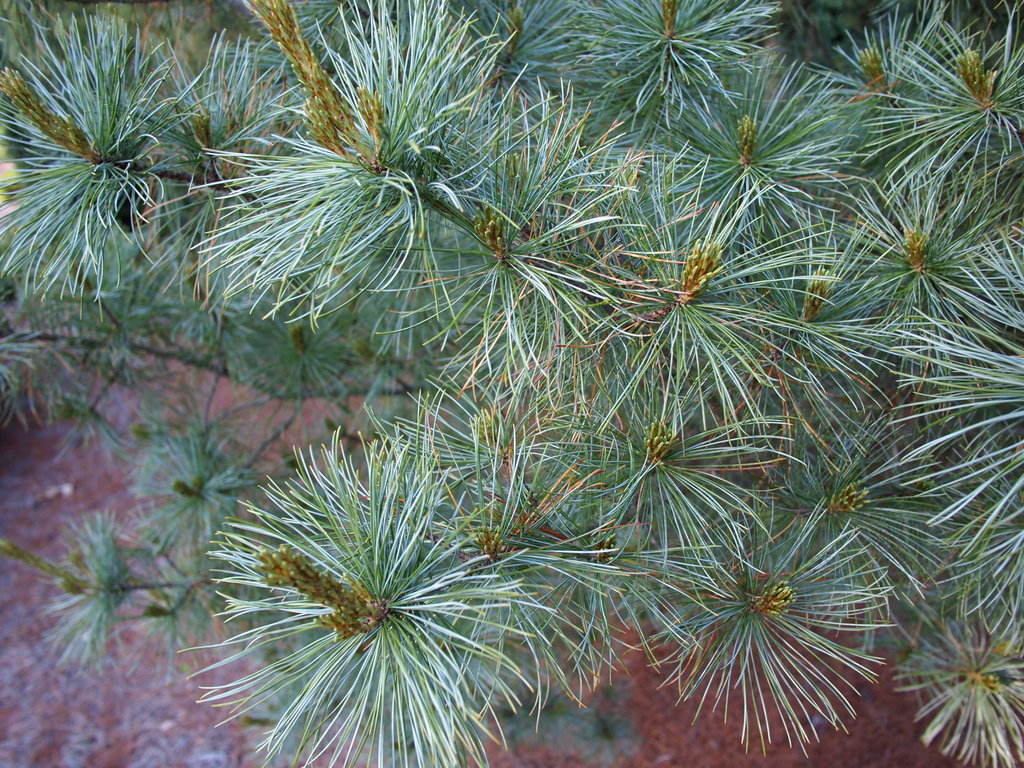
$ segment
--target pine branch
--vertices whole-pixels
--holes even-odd
[[[222,376],[229,376],[227,364],[223,361],[207,359],[184,350],[177,350],[155,347],[146,343],[129,340],[124,343],[133,351],[143,354],[147,354],[163,360],[172,360]],[[109,339],[42,332],[30,332],[25,339],[53,343],[63,343],[89,350],[103,349],[109,347],[111,343]]]
[[[155,168],[148,171],[154,175],[163,179],[186,183],[193,187],[197,185],[206,188],[230,189],[230,185],[214,170],[190,172],[165,168]]]
[[[105,515],[75,527],[69,564],[51,563],[2,540],[0,549],[66,584],[57,634],[72,655],[100,654],[117,621],[141,617],[177,636],[206,615],[207,555],[220,562],[218,588],[239,635],[223,642],[256,671],[209,693],[217,703],[278,708],[268,724],[267,759],[390,766],[486,764],[485,729],[517,708],[544,713],[547,694],[577,697],[621,667],[623,631],[666,669],[681,693],[727,713],[742,741],[806,743],[821,723],[842,728],[857,678],[874,679],[873,645],[902,632],[911,646],[898,674],[922,696],[927,738],[958,757],[1002,768],[1020,760],[1024,543],[1021,530],[1024,314],[1021,223],[1024,59],[1012,10],[997,10],[983,27],[957,6],[874,18],[840,72],[792,60],[793,32],[773,29],[775,5],[761,0],[363,1],[353,4],[251,0],[267,39],[249,44],[218,40],[198,72],[167,47],[153,54],[119,22],[97,16],[24,54],[19,71],[0,74],[13,136],[22,144],[0,263],[17,280],[103,300],[98,310],[43,294],[23,297],[24,310],[1,346],[0,381],[43,383],[87,424],[113,382],[162,377],[162,360],[195,368],[184,403],[153,386],[138,430],[139,548]],[[313,441],[320,410],[334,441],[314,456],[295,449],[291,472],[256,492],[254,469],[287,440]],[[50,366],[72,358],[96,376],[50,376]],[[248,392],[217,413],[221,380]],[[365,398],[370,425],[350,409]]]
[[[88,584],[78,575],[69,570],[24,549],[6,538],[1,538],[0,543],[0,555],[20,561],[41,572],[58,579],[65,590],[69,592],[80,592],[87,588]]]

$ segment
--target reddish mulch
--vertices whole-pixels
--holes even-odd
[[[208,706],[195,703],[201,692],[182,672],[170,670],[164,646],[136,633],[125,635],[117,658],[94,670],[59,666],[59,652],[43,638],[54,620],[44,612],[58,590],[23,564],[5,560],[0,563],[0,768],[241,768],[249,765],[247,747],[240,729],[232,725],[215,728],[219,714]],[[63,554],[66,525],[87,512],[109,510],[125,513],[133,507],[133,499],[126,487],[125,467],[107,457],[98,447],[79,447],[60,454],[67,428],[55,425],[26,432],[16,425],[0,430],[0,534],[33,551],[58,559]]]
[[[178,671],[166,675],[162,649],[138,635],[128,634],[116,659],[99,670],[76,670],[57,666],[58,653],[43,640],[52,620],[44,610],[56,590],[18,562],[0,561],[0,768],[249,768],[260,763],[250,753],[252,739],[234,722],[217,728],[218,711],[195,701],[201,692]],[[880,686],[866,686],[857,705],[859,717],[849,725],[849,734],[822,732],[820,742],[809,747],[807,756],[783,746],[770,746],[765,754],[747,754],[736,740],[736,723],[725,725],[719,716],[708,711],[692,725],[696,704],[676,705],[672,689],[658,689],[659,679],[637,656],[628,660],[630,677],[619,685],[623,702],[640,742],[631,755],[616,764],[633,768],[785,768],[792,766],[826,766],[830,768],[943,768],[956,765],[916,741],[921,729],[913,720],[916,703],[912,696],[896,693],[885,674]],[[87,512],[109,509],[126,514],[134,502],[126,487],[126,468],[93,447],[78,447],[59,454],[67,428],[59,425],[25,431],[16,425],[0,430],[0,535],[47,556],[60,557],[66,524]],[[495,768],[582,768],[589,765],[554,745],[513,756],[494,750]]]
[[[883,673],[880,684],[860,687],[861,697],[853,703],[859,715],[847,725],[847,733],[825,730],[819,732],[820,741],[807,746],[806,756],[797,749],[780,744],[769,745],[763,755],[759,745],[752,745],[749,754],[737,740],[739,720],[724,723],[720,714],[705,710],[695,722],[697,703],[691,700],[677,705],[674,688],[659,688],[662,678],[638,655],[633,655],[627,662],[629,678],[621,684],[626,690],[623,701],[638,737],[638,744],[628,754],[612,764],[618,768],[956,768],[959,764],[917,741],[922,727],[913,721],[917,703],[913,696],[894,691],[889,673]],[[494,768],[588,768],[593,764],[570,755],[558,755],[550,748],[495,761]]]

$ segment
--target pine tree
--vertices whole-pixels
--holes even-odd
[[[207,39],[191,33],[202,5],[3,0],[2,118],[17,171],[3,182],[0,392],[6,404],[74,423],[136,463],[137,519],[94,516],[69,532],[66,559],[52,563],[4,538],[0,551],[54,579],[63,591],[53,635],[72,659],[98,658],[127,621],[159,629],[171,648],[212,645],[223,661],[246,657],[256,670],[207,697],[269,718],[264,757],[406,767],[486,764],[485,744],[533,713],[571,709],[614,676],[624,653],[639,644],[680,694],[732,719],[743,742],[806,744],[819,721],[838,728],[852,715],[855,686],[892,662],[902,686],[919,694],[925,740],[970,765],[1009,767],[1024,759],[1024,67],[1017,4],[882,2],[816,25],[823,36],[854,22],[843,40],[801,37],[814,3],[705,0],[250,0],[218,11],[231,30]],[[104,406],[129,387],[139,400],[129,434],[111,428]]]

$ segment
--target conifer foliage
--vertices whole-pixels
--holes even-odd
[[[139,512],[131,521],[100,514],[69,531],[66,560],[52,563],[4,538],[0,550],[60,585],[53,636],[73,658],[98,658],[125,624],[141,623],[167,637],[170,649],[205,644],[225,663],[244,657],[252,671],[207,696],[271,723],[260,746],[268,760],[427,767],[487,764],[487,746],[528,719],[585,704],[638,644],[683,698],[697,698],[705,717],[728,715],[743,742],[806,744],[823,722],[839,729],[857,710],[856,688],[891,663],[902,686],[918,694],[925,741],[972,765],[1008,768],[1024,758],[1024,93],[1024,52],[1016,3],[880,3],[837,49],[808,62],[775,3],[747,0],[257,0],[236,4],[231,30],[203,40],[181,35],[201,6],[4,1],[0,114],[17,171],[2,182],[0,397],[19,414],[74,419],[81,432],[133,458]],[[133,390],[131,430],[112,428],[110,403]]]

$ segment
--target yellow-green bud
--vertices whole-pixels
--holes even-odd
[[[272,38],[289,60],[307,95],[305,106],[306,124],[313,137],[318,143],[344,157],[353,159],[350,149],[354,144],[354,129],[352,112],[341,98],[326,70],[316,56],[302,32],[293,8],[287,0],[250,0],[254,13],[266,27]]]
[[[924,271],[925,265],[925,259],[927,252],[927,233],[914,229],[905,229],[904,234],[905,238],[903,248],[904,257],[909,265],[915,270],[919,272]]]
[[[45,135],[57,144],[72,152],[81,156],[93,163],[101,163],[102,159],[80,127],[69,118],[58,116],[46,107],[20,73],[8,68],[0,71],[0,89],[12,102],[19,111],[27,118]]]
[[[753,600],[751,607],[754,612],[764,615],[779,615],[784,614],[795,598],[795,591],[784,581],[774,585]]]
[[[757,141],[757,127],[753,119],[749,114],[745,114],[740,121],[738,128],[738,145],[740,156],[739,160],[742,166],[748,166],[752,164]]]
[[[828,274],[820,270],[816,277],[808,282],[801,315],[801,319],[806,322],[810,322],[818,316],[833,293],[833,281],[826,279]]]
[[[675,35],[675,25],[678,12],[679,0],[662,0],[661,5],[663,25],[666,39],[673,40]]]
[[[872,46],[861,50],[858,56],[858,60],[868,89],[875,92],[882,91],[885,87],[884,80],[885,76],[882,57],[878,48]]]
[[[867,490],[861,488],[855,484],[850,484],[837,493],[829,500],[827,509],[829,514],[838,514],[854,512],[863,507],[868,494]]]
[[[987,70],[979,54],[974,49],[967,49],[957,60],[957,68],[959,76],[967,89],[976,100],[983,110],[991,109],[994,105],[993,97],[994,87],[997,72]]]
[[[677,303],[683,305],[688,303],[702,292],[707,283],[721,271],[722,244],[712,242],[695,244],[685,264],[683,278]]]
[[[506,239],[504,235],[505,221],[498,212],[488,206],[477,217],[475,223],[475,229],[482,242],[491,250],[495,258],[500,262],[505,260],[508,254]]]
[[[282,544],[276,551],[264,549],[258,555],[268,586],[288,587],[296,590],[312,601],[332,609],[332,613],[320,617],[320,624],[334,630],[338,639],[346,639],[355,635],[369,632],[383,621],[387,615],[386,607],[382,602],[374,600],[364,588],[342,583],[329,574],[319,571],[305,555]]]
[[[647,461],[653,464],[663,461],[678,442],[678,435],[663,421],[653,422],[649,427],[646,441]]]

